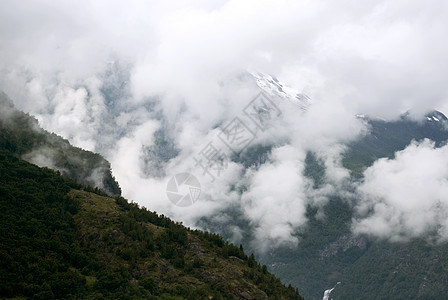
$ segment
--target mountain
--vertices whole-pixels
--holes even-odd
[[[435,147],[441,147],[448,142],[448,120],[444,114],[438,111],[432,111],[421,120],[415,120],[408,114],[404,114],[398,120],[389,121],[358,114],[357,119],[366,127],[366,134],[344,145],[346,149],[342,157],[342,166],[350,172],[349,182],[343,186],[338,186],[336,191],[328,197],[328,202],[320,208],[310,205],[306,208],[307,223],[292,234],[298,241],[298,245],[275,246],[270,244],[267,251],[258,251],[255,233],[257,220],[250,219],[243,207],[236,204],[218,213],[223,217],[219,219],[214,216],[204,216],[198,221],[197,226],[222,234],[226,240],[232,240],[235,236],[234,228],[240,229],[238,238],[245,248],[257,254],[257,258],[285,283],[300,288],[301,294],[305,299],[321,299],[325,291],[339,283],[330,295],[336,299],[445,299],[448,283],[448,245],[444,243],[430,243],[423,237],[401,242],[392,242],[365,235],[353,233],[352,227],[355,216],[354,206],[357,200],[354,190],[363,182],[364,171],[381,158],[394,158],[397,151],[402,151],[414,141],[429,139],[435,143]],[[307,97],[303,96],[296,90],[290,89],[273,76],[251,71],[252,78],[265,94],[270,95],[274,101],[286,101],[296,104],[305,115],[312,101]],[[251,145],[237,155],[232,155],[231,160],[241,165],[243,174],[250,174],[267,164],[272,163],[272,152],[283,145],[265,142]],[[304,175],[313,181],[315,193],[326,184],[326,168],[318,153],[310,151],[306,154]],[[249,188],[242,183],[234,189],[242,196]],[[272,202],[277,201],[273,195]]]
[[[61,174],[70,178],[82,184],[98,188],[103,190],[111,196],[120,195],[121,189],[112,174],[110,163],[104,159],[101,155],[71,146],[69,142],[56,134],[47,132],[41,128],[35,118],[16,109],[11,101],[6,94],[0,91],[0,149],[8,150],[18,154],[22,159],[40,166],[58,170]]]
[[[340,282],[332,292],[331,296],[335,299],[404,299],[445,299],[448,281],[448,245],[444,243],[430,243],[424,238],[415,238],[405,242],[392,242],[353,233],[352,226],[355,215],[353,204],[356,199],[347,199],[342,195],[354,193],[351,189],[362,183],[364,171],[380,158],[394,158],[397,151],[403,150],[414,141],[420,142],[426,139],[432,140],[437,148],[446,144],[448,140],[448,119],[442,112],[432,111],[425,116],[423,120],[415,120],[406,114],[394,121],[388,121],[361,115],[357,116],[367,129],[366,134],[347,144],[342,160],[342,165],[351,172],[350,183],[341,188],[346,189],[329,196],[329,201],[321,210],[309,205],[306,212],[308,223],[293,234],[299,239],[298,245],[272,247],[265,253],[258,251],[254,243],[254,224],[246,216],[241,207],[235,206],[220,213],[230,217],[228,222],[216,221],[211,217],[203,217],[197,225],[221,234],[227,239],[233,239],[233,227],[243,228],[241,242],[245,248],[257,253],[257,258],[284,282],[300,288],[305,299],[322,299],[325,290]],[[271,153],[278,145],[273,144],[251,145],[241,153],[232,157],[232,161],[239,163],[248,171],[259,168],[270,161]],[[326,167],[317,154],[310,151],[306,156],[304,175],[314,182],[314,190],[318,189],[326,183]],[[245,193],[243,185],[240,192]]]
[[[242,265],[253,265],[253,258],[267,266],[264,271],[270,271],[285,283],[300,289],[300,294],[307,299],[322,299],[324,292],[339,283],[330,295],[336,299],[408,299],[444,299],[448,282],[448,245],[441,243],[429,243],[425,238],[413,238],[408,241],[392,242],[365,235],[353,233],[352,227],[355,214],[354,206],[357,200],[354,190],[363,183],[365,170],[381,158],[393,158],[414,141],[431,139],[436,147],[444,146],[448,139],[447,118],[440,112],[432,111],[422,120],[415,120],[406,114],[394,121],[387,121],[358,114],[359,121],[364,123],[368,133],[345,145],[341,165],[351,172],[346,185],[338,187],[321,208],[309,204],[306,208],[306,223],[291,234],[299,241],[297,245],[291,244],[281,246],[269,244],[266,251],[259,251],[255,242],[256,220],[250,218],[238,200],[217,215],[202,216],[195,225],[223,236],[221,244],[234,240],[236,227],[238,240],[247,251],[255,253],[254,257],[245,259],[237,253],[240,248],[231,246],[234,256],[243,260]],[[184,283],[192,285],[199,281],[210,296],[216,292],[214,279],[209,278],[204,270],[190,277],[191,265],[202,266],[201,262],[185,254],[181,260],[174,260],[175,254],[164,254],[165,249],[161,246],[153,249],[173,267],[163,269],[158,262],[152,263],[160,270],[156,272],[157,297],[162,297],[159,291],[172,296],[177,294],[172,284],[181,282],[181,293],[186,294]],[[130,282],[139,281],[140,273],[127,261],[136,256],[134,249],[141,249],[135,243],[130,250],[121,244],[109,251],[116,233],[110,233],[111,237],[101,240],[106,234],[101,232],[102,225],[73,216],[73,222],[78,226],[75,231],[90,237],[82,243],[98,243],[91,247],[88,253],[96,253],[95,260],[113,264],[131,266],[125,273],[117,276]],[[154,143],[142,146],[140,153],[145,176],[163,178],[167,164],[180,153],[175,138],[164,118],[153,106],[144,108],[149,110],[148,118],[156,118],[162,125],[154,134]],[[253,143],[240,153],[229,158],[240,165],[242,182],[230,187],[230,192],[241,196],[248,190],[243,179],[266,164],[272,164],[272,154],[286,142],[280,139],[273,142]],[[273,76],[259,73],[251,73],[253,82],[275,101],[287,101],[299,107],[298,113],[306,114],[311,102],[309,98],[288,87]],[[12,134],[7,131],[28,123],[16,120],[15,126],[2,125],[8,138],[1,144],[3,148],[20,154],[20,158],[28,159],[37,142],[26,144],[29,129],[37,126],[35,121],[28,125],[19,136],[24,138],[13,138],[17,133]],[[306,156],[303,174],[313,183],[313,192],[317,192],[327,184],[326,167],[318,153],[309,151]],[[87,210],[102,207],[106,209],[98,219],[105,221],[121,204],[120,200],[105,197],[100,201],[97,194],[83,194],[82,187],[78,198]],[[125,76],[119,75],[115,85],[108,86],[104,93],[112,114],[119,114],[120,101],[115,97],[127,97],[123,90]],[[84,273],[80,270],[90,287],[84,287],[88,293],[102,293],[106,290],[88,290],[96,287],[93,283],[103,277],[94,270]],[[120,241],[134,238],[121,230],[118,223],[110,222],[113,229],[119,231],[116,236]],[[171,273],[176,267],[187,266],[188,271],[179,271],[174,279],[162,277],[161,273]],[[242,272],[250,277],[246,287],[262,280],[247,270]],[[260,289],[268,295],[264,285],[257,285],[250,295],[256,299]],[[115,137],[132,131],[124,123]],[[83,177],[72,176],[76,181],[91,176],[87,167]],[[210,247],[212,261],[221,250]],[[123,292],[137,295],[134,289],[126,286]],[[219,270],[229,270],[234,267],[224,264]],[[233,290],[230,294],[226,294],[225,298],[233,297],[238,294]],[[204,244],[213,245],[213,237]],[[191,246],[191,234],[188,230],[188,240]],[[177,250],[181,253],[192,253],[187,250]],[[275,194],[271,202],[276,204]],[[239,291],[247,289],[238,286]],[[109,249],[102,252],[102,247]],[[151,290],[151,282],[147,287]],[[237,297],[245,297],[240,293]]]
[[[341,282],[330,295],[336,299],[357,299],[361,296],[365,299],[446,299],[448,279],[448,245],[444,243],[430,243],[423,238],[414,238],[407,242],[391,242],[352,233],[351,228],[354,208],[342,196],[334,195],[324,208],[325,219],[318,216],[317,209],[309,207],[307,211],[309,222],[305,230],[296,233],[300,240],[297,247],[283,247],[266,255],[259,257],[262,262],[268,265],[269,269],[286,283],[303,287],[301,293],[307,299],[321,299],[325,289],[330,288],[337,282]],[[447,117],[440,112],[434,111],[427,114],[423,121],[412,120],[406,115],[395,121],[386,121],[359,115],[369,129],[366,135],[348,144],[343,159],[343,165],[351,171],[353,183],[362,181],[363,171],[380,158],[393,158],[396,152],[404,149],[413,141],[420,141],[424,139],[431,139],[437,147],[445,145],[448,140]],[[324,180],[325,168],[319,161],[314,153],[308,153],[306,161],[305,175],[314,181],[316,187]]]
[[[448,119],[444,114],[438,111],[433,111],[425,115],[423,121],[417,121],[410,119],[408,114],[402,115],[400,119],[396,121],[386,121],[378,119],[374,119],[361,115],[356,116],[364,121],[369,129],[367,135],[349,144],[349,149],[345,154],[343,162],[344,166],[352,171],[355,176],[360,177],[365,168],[371,166],[373,162],[380,158],[385,157],[392,158],[396,152],[402,150],[409,145],[412,140],[420,141],[426,138],[435,142],[436,146],[440,146],[448,140]]]
[[[83,181],[82,174],[89,173],[88,167],[104,161],[99,155],[71,147],[66,141],[39,128],[35,119],[16,110],[3,98],[0,135],[0,208],[2,212],[0,223],[0,298],[5,299],[182,299],[302,299],[295,288],[285,286],[256,261],[253,255],[247,257],[242,248],[224,241],[219,235],[187,228],[162,215],[143,209],[119,196],[111,198],[102,190],[85,186],[73,180]],[[22,159],[32,148],[44,146],[59,155],[55,165],[70,167],[72,179],[48,168],[41,168]],[[80,166],[71,164],[67,155],[77,155],[87,163]]]
[[[250,75],[252,76],[256,83],[258,87],[268,95],[276,97],[290,102],[298,106],[301,110],[306,111],[309,107],[311,105],[311,101],[310,97],[302,93],[295,89],[288,86],[280,81],[274,76],[262,73],[263,72],[257,72],[249,71]]]

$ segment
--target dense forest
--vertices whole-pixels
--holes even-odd
[[[22,160],[8,150],[2,149],[0,153],[0,207],[2,214],[0,225],[2,234],[0,238],[0,298],[65,299],[266,299],[302,299],[295,288],[286,287],[263,266],[256,262],[253,255],[247,256],[242,248],[226,242],[218,235],[186,228],[162,215],[143,209],[121,197],[109,198],[103,191],[83,186],[53,170],[38,167]]]

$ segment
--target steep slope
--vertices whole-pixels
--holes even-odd
[[[305,299],[322,299],[324,290],[332,287],[337,282],[341,282],[331,294],[334,299],[445,299],[448,280],[448,244],[432,245],[422,239],[414,239],[409,242],[395,243],[373,239],[363,236],[355,236],[350,231],[352,211],[349,205],[341,199],[333,198],[325,208],[326,219],[318,218],[313,210],[308,211],[309,223],[307,229],[298,234],[301,240],[297,248],[280,248],[266,256],[261,258],[261,262],[267,264],[270,270],[286,283],[303,287],[301,293]],[[298,270],[308,270],[302,273]]]
[[[426,138],[434,141],[438,147],[448,140],[448,119],[442,112],[434,111],[427,114],[422,122],[418,122],[409,118],[407,115],[403,115],[398,121],[387,121],[360,116],[368,125],[369,131],[367,135],[360,139],[348,145],[349,149],[346,153],[343,162],[344,166],[352,171],[356,177],[360,177],[365,168],[373,164],[374,161],[382,157],[393,157],[395,152],[402,150],[409,145],[412,140],[420,141]]]
[[[23,161],[9,151],[0,149],[0,206],[2,213],[0,220],[1,237],[0,242],[0,298],[24,297],[38,299],[136,299],[301,299],[296,290],[283,286],[279,280],[270,274],[251,257],[246,256],[241,248],[224,242],[220,236],[205,232],[189,230],[181,225],[155,213],[142,209],[120,197],[113,199],[89,192],[74,182],[48,169],[43,169]]]
[[[31,116],[20,111],[15,108],[11,100],[2,92],[0,92],[0,149],[5,149],[18,154],[25,160],[43,167],[48,167],[52,169],[57,170],[62,174],[80,183],[101,189],[110,195],[120,195],[121,191],[119,186],[112,175],[110,164],[100,155],[71,146],[69,142],[56,134],[50,133],[40,128],[37,120]]]

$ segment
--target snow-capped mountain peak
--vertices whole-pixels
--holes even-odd
[[[426,119],[429,122],[439,122],[448,123],[448,120],[446,116],[442,113],[434,110],[434,111],[431,112],[425,115]]]
[[[275,77],[271,75],[265,74],[260,72],[256,72],[248,71],[254,78],[258,86],[266,93],[271,96],[275,96],[280,98],[285,99],[297,105],[304,111],[308,109],[311,103],[310,97],[306,95],[301,93],[296,89],[287,86],[280,81]]]

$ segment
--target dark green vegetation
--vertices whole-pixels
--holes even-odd
[[[327,216],[323,221],[317,218],[315,209],[309,209],[307,217],[309,218],[308,228],[302,232],[297,234],[300,238],[300,242],[295,249],[286,247],[278,249],[270,257],[263,257],[263,261],[271,265],[271,270],[285,282],[298,283],[303,284],[304,288],[301,292],[306,299],[321,299],[323,295],[324,290],[333,286],[337,281],[341,281],[340,276],[360,255],[361,251],[356,246],[350,249],[350,256],[346,256],[336,258],[332,255],[342,252],[343,244],[331,246],[340,236],[350,238],[350,227],[348,226],[351,216],[348,206],[339,199],[335,198],[330,200],[324,211]],[[359,240],[359,245],[364,247],[364,240]],[[307,272],[299,272],[299,270],[307,270]]]
[[[281,284],[280,280],[267,272],[266,266],[258,265],[253,256],[247,257],[242,248],[226,242],[218,235],[189,229],[153,212],[142,209],[120,197],[112,198],[104,197],[99,190],[85,188],[49,169],[38,167],[22,160],[16,155],[7,150],[0,150],[0,207],[1,211],[0,228],[0,298],[22,297],[37,299],[67,298],[74,299],[269,299],[301,299],[296,290]]]
[[[33,117],[20,111],[15,108],[11,101],[4,93],[0,92],[0,149],[5,149],[17,154],[23,159],[39,165],[58,170],[65,176],[69,177],[82,184],[102,189],[111,196],[116,196],[121,194],[120,188],[111,173],[110,164],[100,155],[71,146],[68,141],[53,133],[48,132],[39,127],[37,120]]]
[[[348,271],[341,276],[342,285],[336,289],[332,295],[335,299],[359,299],[358,295],[364,295],[364,299],[446,299],[448,283],[448,247],[444,245],[429,245],[426,241],[414,240],[406,244],[381,242],[375,242],[355,261]],[[338,257],[347,257],[351,256],[346,254]]]

